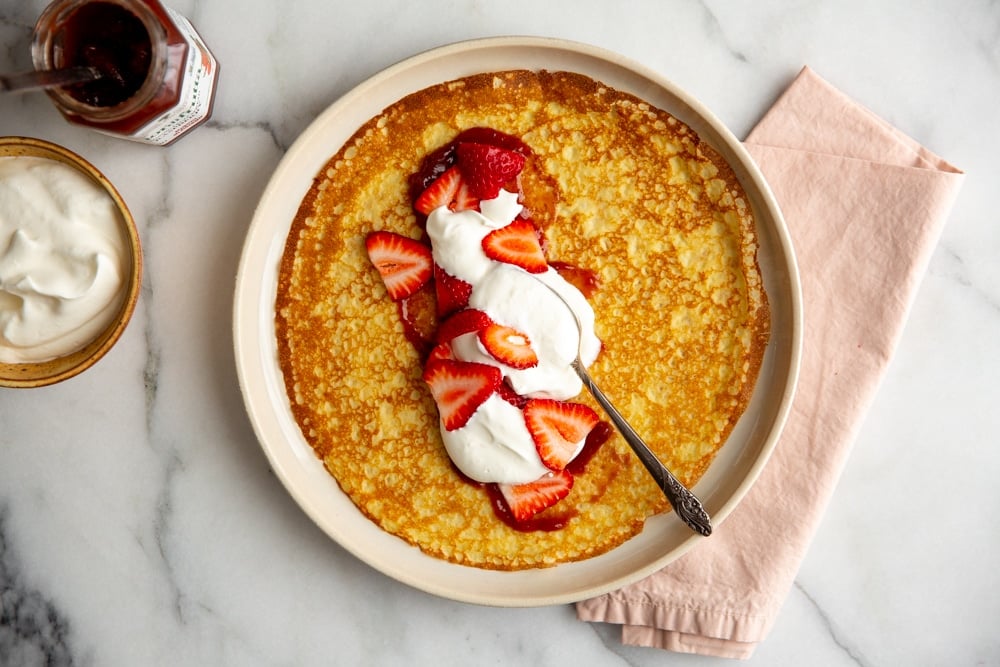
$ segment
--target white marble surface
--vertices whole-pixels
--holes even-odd
[[[223,65],[213,120],[167,150],[132,144],[68,126],[42,95],[0,97],[0,135],[25,134],[61,143],[90,159],[116,183],[137,218],[145,248],[146,272],[139,308],[123,338],[107,357],[84,375],[48,389],[0,391],[0,665],[629,664],[717,665],[721,660],[620,646],[617,629],[580,623],[569,606],[534,609],[484,608],[438,599],[390,580],[350,556],[311,524],[270,471],[245,415],[235,375],[230,329],[232,289],[241,243],[257,199],[284,150],[319,112],[354,85],[391,63],[428,48],[472,37],[517,34],[565,37],[615,50],[663,73],[706,103],[741,137],[804,64],[968,173],[885,381],[862,428],[845,473],[773,632],[750,662],[757,665],[1000,665],[1000,512],[997,383],[1000,355],[1000,230],[997,218],[1000,86],[1000,5],[986,0],[949,2],[663,2],[549,1],[345,2],[341,0],[173,0],[169,5],[192,19]],[[45,0],[0,3],[0,71],[26,69],[30,29]]]

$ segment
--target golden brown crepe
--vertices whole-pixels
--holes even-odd
[[[647,517],[669,509],[662,494],[616,432],[597,452],[567,498],[545,512],[563,528],[528,532],[513,529],[497,517],[483,488],[460,477],[442,446],[436,407],[421,377],[423,360],[407,339],[399,317],[365,251],[364,235],[377,228],[421,238],[406,184],[425,156],[469,127],[486,126],[520,137],[534,152],[521,178],[527,204],[547,240],[549,259],[596,273],[600,286],[589,296],[603,350],[590,372],[670,469],[688,486],[699,480],[748,404],[768,335],[768,308],[757,263],[754,221],[747,199],[727,163],[689,128],[662,110],[584,76],[565,72],[511,71],[479,75],[437,85],[401,99],[362,126],[319,173],[293,221],[280,269],[275,321],[280,361],[295,420],[335,480],[363,513],[387,531],[437,557],[477,567],[503,569],[542,567],[602,554],[640,532]],[[597,406],[584,394],[574,400]]]

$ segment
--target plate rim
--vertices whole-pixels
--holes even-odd
[[[236,277],[233,310],[234,351],[240,391],[258,443],[285,489],[313,522],[343,548],[376,570],[414,588],[449,599],[485,605],[529,607],[574,602],[614,590],[651,574],[690,550],[702,539],[693,533],[668,552],[631,572],[596,584],[571,587],[559,592],[513,594],[508,596],[464,590],[414,577],[405,569],[381,561],[373,562],[367,550],[344,540],[318,506],[297,487],[291,471],[269,446],[258,404],[251,395],[248,384],[253,378],[253,360],[261,361],[262,350],[252,345],[253,336],[248,336],[246,328],[259,329],[259,321],[247,322],[246,310],[260,301],[263,276],[252,274],[253,260],[261,253],[258,245],[270,222],[265,216],[273,199],[279,197],[283,177],[310,154],[312,135],[360,98],[407,71],[473,51],[481,52],[493,49],[528,48],[553,51],[602,61],[646,79],[682,102],[712,129],[740,161],[740,166],[751,181],[772,222],[771,231],[786,262],[780,267],[786,272],[789,295],[788,369],[769,433],[743,479],[721,507],[713,513],[713,524],[718,528],[749,491],[773,453],[788,416],[796,388],[801,360],[802,330],[801,287],[791,237],[771,189],[743,145],[716,116],[699,101],[659,73],[616,52],[581,42],[551,37],[507,36],[463,40],[425,50],[376,72],[330,104],[300,133],[278,164],[261,195],[245,238]],[[504,576],[504,571],[486,570],[443,561],[417,551],[418,558],[429,558],[451,566]],[[517,573],[551,571],[553,567],[542,570],[519,570],[506,573],[513,582],[523,578]],[[297,202],[301,200],[312,181],[300,184]],[[279,225],[280,244],[283,249],[287,228]],[[556,568],[571,569],[580,563],[563,563]],[[282,381],[280,401],[288,402]],[[403,540],[380,529],[372,522],[381,533],[399,541]],[[322,469],[339,493],[339,484]],[[325,149],[327,159],[339,146]],[[363,514],[347,499],[354,511],[367,521]],[[311,173],[317,173],[325,161],[317,164]],[[404,95],[425,86],[418,86],[400,94]],[[313,455],[315,465],[322,467],[321,461]],[[267,240],[273,245],[275,232]],[[273,301],[269,313],[273,321]],[[348,137],[358,128],[351,127]]]

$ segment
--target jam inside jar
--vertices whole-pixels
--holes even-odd
[[[102,77],[94,81],[68,86],[65,92],[84,104],[97,107],[110,107],[120,104],[138,92],[151,68],[152,43],[148,32],[139,17],[120,6],[105,2],[92,2],[81,7],[69,16],[64,27],[63,63],[66,67],[89,66],[98,70]]]
[[[128,139],[159,145],[169,144],[207,119],[211,113],[218,68],[217,62],[189,22],[156,0],[56,0],[47,7],[36,23],[32,47],[32,58],[36,69],[57,69],[80,66],[94,67],[101,75],[97,80],[48,90],[49,95],[58,109],[69,122]]]

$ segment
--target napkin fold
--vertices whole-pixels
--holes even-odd
[[[787,595],[839,477],[855,437],[901,333],[914,295],[961,183],[961,172],[850,99],[806,66],[748,136],[744,143],[766,177],[785,216],[799,264],[804,306],[803,356],[798,387],[782,436],[762,474],[741,503],[710,537],[662,570],[621,590],[576,604],[580,620],[622,624],[622,643],[745,660],[768,634]]]

